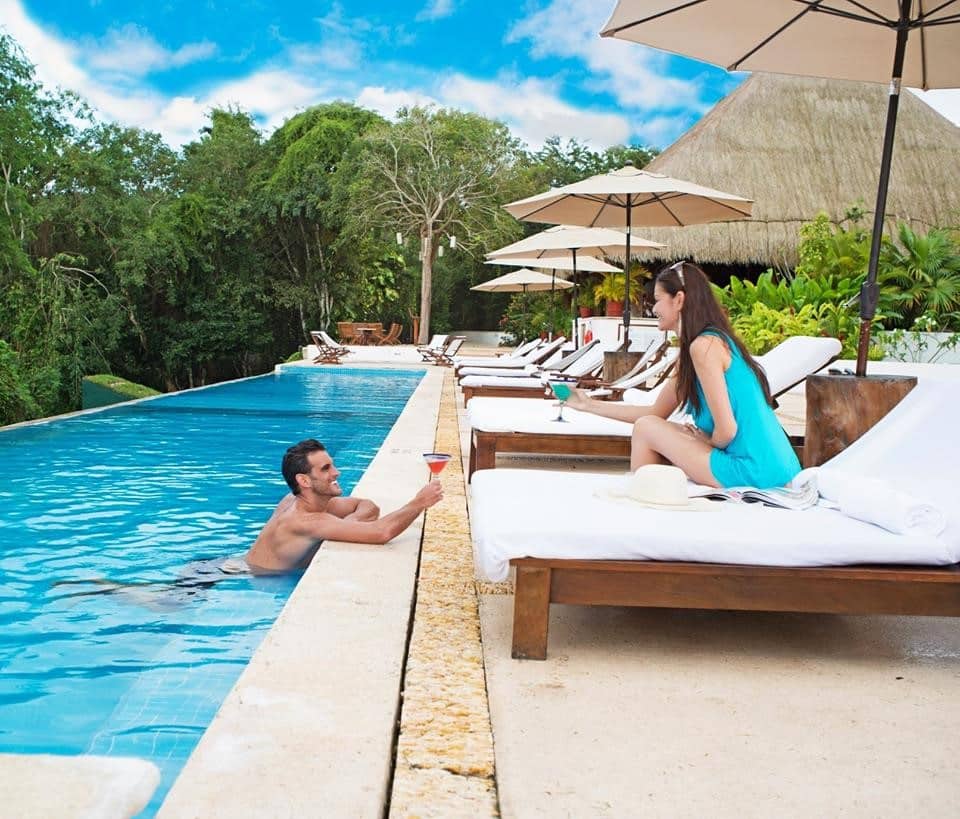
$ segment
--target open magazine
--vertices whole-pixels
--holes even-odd
[[[700,497],[712,500],[727,500],[745,503],[760,503],[774,507],[796,510],[808,509],[816,505],[819,499],[816,481],[811,478],[790,486],[762,489],[751,487],[715,488],[691,482],[688,487],[689,497]]]

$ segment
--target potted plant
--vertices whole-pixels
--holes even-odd
[[[625,294],[625,278],[622,272],[605,274],[600,283],[593,288],[594,299],[598,302],[602,300],[606,303],[606,316],[621,316],[623,312],[623,305]],[[650,276],[650,272],[635,262],[631,269],[631,303],[637,305],[641,304],[643,292],[643,279]]]
[[[577,305],[580,317],[585,318],[592,316],[595,305],[595,300],[593,290],[588,287],[581,287],[577,301]]]

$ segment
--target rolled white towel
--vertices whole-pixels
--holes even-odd
[[[898,534],[938,536],[946,529],[946,518],[942,510],[936,506],[913,497],[880,480],[856,478],[851,476],[838,492],[837,502],[843,514],[881,527]]]

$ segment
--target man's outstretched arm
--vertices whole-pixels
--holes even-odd
[[[396,510],[375,520],[359,520],[354,518],[352,513],[345,518],[340,518],[328,513],[323,513],[307,516],[304,533],[318,539],[381,545],[388,542],[408,528],[421,513],[442,499],[442,487],[439,481],[434,481],[427,484],[408,503]]]

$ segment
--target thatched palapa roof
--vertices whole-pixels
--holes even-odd
[[[886,85],[754,73],[736,90],[722,100],[691,129],[646,167],[650,170],[754,199],[752,220],[678,228],[634,229],[638,235],[666,244],[668,250],[650,254],[663,259],[691,258],[705,263],[795,266],[799,226],[825,210],[833,221],[840,224],[848,207],[862,199],[868,213],[863,225],[868,229],[872,225],[888,96]],[[887,206],[888,231],[899,221],[907,221],[916,230],[960,224],[960,129],[906,89],[901,95]]]

